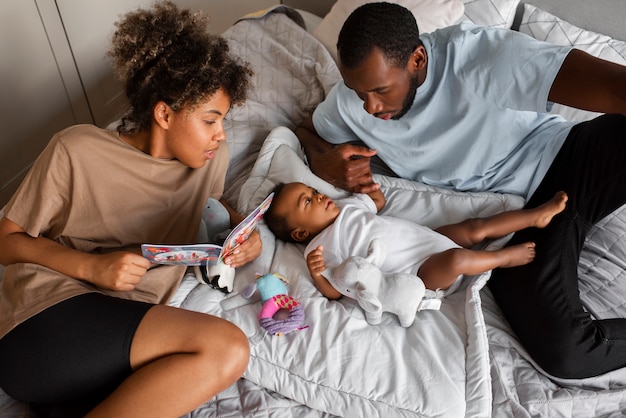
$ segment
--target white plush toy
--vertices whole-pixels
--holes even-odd
[[[389,312],[398,316],[400,323],[403,327],[410,327],[414,321],[416,312],[425,309],[439,309],[443,292],[427,290],[419,276],[405,273],[383,274],[379,269],[386,255],[386,250],[383,240],[375,239],[370,242],[367,257],[352,256],[331,271],[326,270],[323,274],[337,291],[345,296],[356,300],[360,307],[364,309],[368,323],[372,325],[380,324],[383,312]]]
[[[213,243],[222,241],[229,232],[230,224],[230,215],[227,210],[217,199],[209,198],[206,203],[203,211],[200,228],[198,236],[198,242],[202,242]],[[235,269],[227,265],[220,259],[215,265],[209,266],[195,266],[194,271],[197,280],[202,284],[207,284],[226,293],[232,292],[234,285]]]
[[[225,293],[229,293],[233,291],[235,273],[235,269],[227,265],[220,259],[215,266],[195,266],[195,275],[197,280],[202,284],[207,284]]]

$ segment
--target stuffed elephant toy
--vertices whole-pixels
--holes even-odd
[[[426,289],[421,279],[416,275],[405,273],[383,274],[379,268],[386,255],[386,250],[383,240],[375,239],[370,242],[367,257],[352,256],[345,260],[338,266],[331,270],[326,270],[323,274],[329,281],[334,288],[344,296],[354,299],[365,312],[368,323],[372,325],[381,324],[382,312],[389,312],[398,316],[401,326],[408,327],[412,325],[417,311],[424,309],[440,309],[442,292],[436,292]]]

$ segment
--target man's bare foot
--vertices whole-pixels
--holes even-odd
[[[502,248],[504,249],[499,250],[503,256],[508,257],[508,261],[499,266],[503,268],[519,266],[527,264],[531,262],[535,257],[535,242],[525,242],[527,243],[518,244],[513,246]]]
[[[536,217],[535,221],[534,226],[538,228],[543,228],[547,226],[551,221],[554,216],[560,213],[565,209],[568,198],[567,194],[562,191],[558,191],[552,199],[532,210],[536,212]]]

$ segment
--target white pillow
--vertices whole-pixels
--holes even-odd
[[[374,180],[379,182],[387,200],[387,204],[381,213],[410,220],[432,228],[451,223],[458,222],[469,217],[486,216],[523,206],[523,199],[518,196],[488,192],[469,193],[440,188],[404,179],[375,175]],[[347,197],[349,193],[333,186],[312,173],[303,160],[304,156],[297,138],[289,128],[278,127],[271,131],[263,145],[249,177],[243,185],[240,191],[238,206],[239,213],[248,213],[262,201],[278,183],[302,182],[335,199]]]
[[[461,0],[388,0],[388,2],[399,4],[412,11],[416,19],[420,33],[427,33],[439,28],[451,25],[459,21],[463,15],[464,6]],[[339,32],[348,16],[357,8],[364,4],[373,2],[371,0],[338,0],[312,34],[325,45],[337,62],[337,53],[336,46]]]
[[[524,11],[519,31],[539,40],[561,45],[570,45],[587,52],[597,57],[626,66],[626,42],[613,39],[605,35],[585,30],[578,27],[530,4],[524,4]],[[581,110],[561,105],[555,104],[552,109],[552,113],[560,114],[569,120],[578,122],[591,119],[600,114]]]
[[[469,20],[476,24],[481,26],[492,27],[511,28],[515,17],[517,8],[519,4],[519,0],[463,0],[465,10],[463,20]]]
[[[334,199],[345,197],[350,194],[346,191],[335,187],[314,174],[304,162],[304,155],[299,142],[293,131],[285,127],[277,127],[270,132],[263,144],[256,161],[248,178],[241,187],[238,202],[238,210],[242,213],[248,213],[261,203],[266,196],[280,183],[301,182],[315,188]]]
[[[312,13],[305,10],[300,9],[296,9],[302,16],[305,24],[306,30],[311,33],[318,27],[322,20],[322,18]]]

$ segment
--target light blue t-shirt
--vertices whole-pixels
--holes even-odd
[[[412,108],[399,120],[382,120],[365,112],[362,100],[340,80],[313,114],[313,123],[318,134],[330,143],[339,144],[360,139],[371,148],[401,177],[436,186],[466,191],[490,191],[518,194],[528,199],[540,183],[564,141],[573,124],[558,116],[545,113],[549,107],[548,96],[552,83],[571,48],[552,45],[509,30],[481,28],[468,22],[420,36],[428,55],[426,81],[418,88]]]

